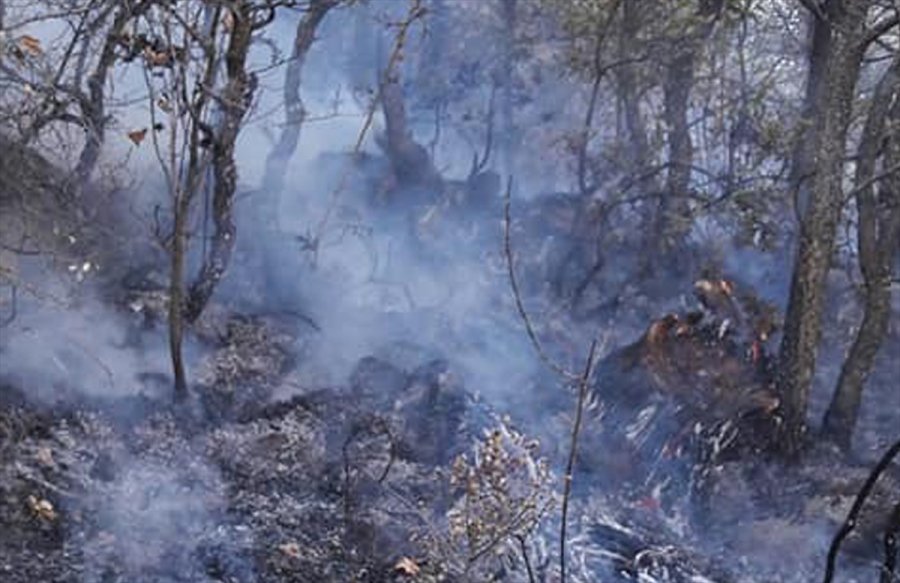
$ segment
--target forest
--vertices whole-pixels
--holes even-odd
[[[0,0],[0,581],[13,583],[560,582],[721,583],[900,582],[900,3],[886,0]]]

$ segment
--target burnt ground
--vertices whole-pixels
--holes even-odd
[[[137,396],[36,404],[14,386],[3,386],[0,410],[0,517],[0,569],[6,582],[59,581],[255,581],[528,580],[519,539],[524,540],[531,570],[539,580],[554,580],[559,476],[543,458],[562,459],[569,422],[563,407],[548,408],[544,445],[536,445],[467,389],[448,361],[432,360],[406,371],[375,357],[362,358],[344,386],[300,386],[286,346],[290,339],[269,320],[231,315],[221,324],[215,347],[204,357],[206,375],[192,402],[177,407],[149,390]],[[625,399],[595,395],[582,443],[582,459],[570,517],[570,571],[577,580],[690,581],[807,581],[817,578],[828,540],[868,473],[868,464],[854,464],[823,445],[811,451],[800,465],[784,465],[767,457],[755,433],[721,433],[722,426],[739,427],[747,417],[706,403],[701,416],[686,399],[658,388],[695,371],[654,369],[660,350],[676,350],[710,350],[721,360],[729,353],[699,325],[690,337],[670,337],[671,346],[647,346],[648,336],[608,357],[599,367],[596,387],[616,382],[633,392]],[[881,535],[900,480],[894,470],[882,478],[842,556],[842,573],[856,572],[859,581],[875,580],[881,561]],[[288,385],[296,396],[280,400],[272,396]],[[704,446],[712,443],[732,455],[711,454]],[[689,422],[695,437],[684,440],[683,422]]]

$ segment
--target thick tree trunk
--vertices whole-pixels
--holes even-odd
[[[409,128],[402,89],[395,75],[386,80],[382,88],[381,97],[386,129],[385,149],[388,155],[395,178],[401,188],[429,188],[440,189],[442,180],[426,149],[415,141]]]
[[[185,307],[185,317],[190,322],[196,321],[208,302],[228,267],[233,249],[236,231],[233,219],[233,205],[237,182],[237,170],[234,154],[235,146],[253,91],[246,69],[246,62],[252,38],[253,26],[250,2],[242,2],[236,8],[225,56],[226,83],[221,95],[220,108],[222,119],[212,138],[212,161],[214,182],[212,207],[215,230],[209,255],[205,257],[199,273],[191,285]]]
[[[853,344],[842,368],[836,390],[823,420],[823,429],[826,435],[844,448],[849,448],[859,411],[863,387],[888,329],[891,307],[890,302],[891,266],[897,247],[895,243],[900,235],[900,179],[895,175],[887,178],[876,186],[873,182],[877,161],[884,138],[885,122],[891,112],[891,101],[895,100],[891,120],[892,124],[897,124],[900,107],[896,102],[900,97],[900,56],[898,56],[877,86],[861,137],[855,180],[858,189],[856,196],[858,215],[858,249],[860,265],[865,287],[863,319]],[[900,137],[898,127],[893,127],[882,162],[883,167],[893,168],[900,159]]]
[[[826,87],[828,58],[831,53],[832,32],[830,26],[817,21],[815,15],[811,15],[809,59],[803,111],[795,132],[789,183],[794,196],[795,212],[801,219],[807,207],[815,163],[813,147],[817,136],[818,122],[822,102]]]
[[[778,385],[782,394],[785,420],[784,452],[791,457],[801,449],[806,429],[806,412],[815,367],[821,328],[821,315],[825,281],[834,247],[835,232],[843,203],[842,181],[845,144],[855,87],[862,59],[861,40],[868,3],[857,0],[832,1],[827,4],[828,21],[817,21],[816,26],[830,26],[832,36],[823,71],[829,82],[824,87],[817,118],[814,122],[818,128],[812,151],[817,154],[808,207],[802,218],[799,246],[795,261],[779,357]]]

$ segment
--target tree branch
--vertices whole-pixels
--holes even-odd
[[[862,508],[866,500],[871,493],[877,481],[897,455],[900,454],[900,440],[897,440],[884,454],[870,473],[859,492],[844,522],[834,537],[829,548],[826,561],[826,568],[823,583],[832,583],[834,576],[838,553],[843,542],[856,526]]]

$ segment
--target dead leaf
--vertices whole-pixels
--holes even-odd
[[[415,577],[420,573],[421,569],[415,561],[407,557],[403,557],[398,561],[394,567],[395,572],[411,577]]]
[[[171,59],[169,52],[163,52],[155,51],[149,47],[144,47],[144,56],[146,60],[151,67],[164,67],[170,65]]]
[[[295,542],[292,542],[283,544],[278,547],[281,552],[286,555],[290,557],[295,559],[300,557],[300,549],[299,545]]]
[[[24,35],[18,39],[19,44],[22,48],[33,56],[38,57],[42,55],[43,53],[40,40],[35,37],[28,35]]]
[[[171,103],[169,101],[165,96],[161,96],[157,102],[158,107],[165,113],[171,113],[172,109]]]
[[[42,447],[38,449],[36,454],[36,458],[38,462],[45,466],[51,467],[55,465],[52,454],[52,450],[48,447]]]
[[[147,127],[141,129],[132,131],[127,133],[127,137],[137,146],[139,146],[145,138],[148,131]]]
[[[45,520],[52,521],[57,518],[57,514],[51,502],[45,499],[40,499],[33,495],[29,495],[27,499],[30,508],[34,514]]]

